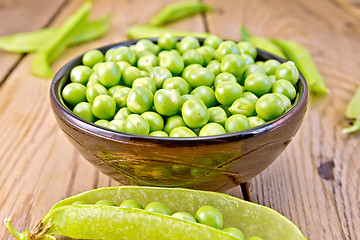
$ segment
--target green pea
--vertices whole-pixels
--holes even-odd
[[[215,89],[221,82],[228,81],[237,82],[237,81],[234,75],[230,73],[226,72],[224,72],[219,74],[215,77],[214,84]]]
[[[119,67],[122,73],[124,70],[124,69],[131,66],[128,62],[123,61],[120,61],[116,62]]]
[[[93,122],[95,121],[95,117],[92,112],[92,107],[90,103],[86,102],[80,102],[75,106],[73,110],[74,114],[75,114],[85,120],[89,122]]]
[[[163,130],[164,125],[164,121],[162,117],[162,116],[155,112],[145,112],[140,115],[149,123],[150,128],[150,132],[159,131]]]
[[[86,52],[83,56],[82,59],[83,64],[91,68],[97,63],[103,62],[104,60],[104,54],[100,51],[96,49]]]
[[[182,114],[185,124],[191,128],[196,128],[204,126],[209,120],[210,116],[209,112],[207,108],[203,102],[196,100],[192,99],[188,99],[190,100],[185,101],[182,107]]]
[[[223,218],[221,213],[219,210],[212,206],[203,206],[199,208],[196,213],[196,219],[198,223],[204,224],[208,226],[216,228],[221,230],[223,227]]]
[[[183,106],[183,104],[184,104],[186,100],[190,99],[194,99],[199,101],[203,103],[204,104],[202,100],[197,96],[189,94],[184,94],[186,95],[182,95],[181,98],[182,102],[181,106]],[[179,112],[180,114],[182,113],[180,112]]]
[[[170,50],[175,48],[177,43],[177,38],[173,35],[171,33],[167,33],[167,32],[160,35],[158,40],[158,44],[161,49]]]
[[[152,93],[153,95],[156,91],[156,84],[154,80],[148,77],[140,77],[142,78],[138,78],[133,82],[132,87],[139,86],[144,87],[150,90]]]
[[[115,50],[112,55],[111,61],[117,62],[122,61],[128,62],[130,65],[134,65],[137,59],[136,58],[136,54],[131,48],[124,46],[122,46],[116,49]]]
[[[111,121],[110,121],[108,125],[108,128],[116,131],[123,132],[125,131],[125,120],[115,119]]]
[[[228,72],[232,74],[236,77],[241,77],[244,72],[246,68],[246,64],[245,60],[242,56],[234,54],[228,54],[222,58],[221,64],[221,68],[222,72]]]
[[[180,110],[182,101],[179,92],[173,89],[161,89],[157,91],[156,92],[154,96],[154,104],[156,111],[162,115],[167,116],[171,116],[176,114]]]
[[[217,103],[217,101],[215,97],[215,93],[213,89],[207,86],[199,86],[192,91],[191,94],[196,96],[199,97],[208,108],[211,107],[215,106]]]
[[[173,214],[172,217],[183,220],[194,222],[196,222],[196,220],[190,213],[184,212],[177,212]]]
[[[211,136],[215,135],[226,134],[226,132],[223,126],[218,123],[212,122],[213,123],[208,123],[202,127],[199,133],[199,135],[200,137],[205,136]]]
[[[287,80],[294,85],[298,82],[299,76],[299,72],[294,63],[290,61],[283,63],[277,68],[275,75],[276,73],[276,79],[283,79]]]
[[[116,85],[114,86],[113,86],[107,90],[109,95],[112,96],[113,96],[116,91],[122,88],[126,88],[126,86],[120,85]]]
[[[219,123],[220,124],[224,126],[227,119],[227,115],[224,109],[220,107],[216,106],[217,107],[212,107],[208,109],[210,115],[209,122]]]
[[[244,77],[246,78],[252,74],[255,73],[262,73],[266,74],[265,73],[264,69],[256,64],[249,64],[251,65],[247,65],[245,70]]]
[[[188,81],[189,72],[193,69],[197,68],[201,68],[203,67],[199,64],[192,64],[190,65],[185,67],[182,73],[182,78],[187,81]]]
[[[256,64],[255,63],[254,59],[249,55],[244,53],[240,55],[244,58],[244,59],[246,63],[246,65]]]
[[[100,84],[97,83],[90,86],[86,89],[86,98],[88,102],[92,104],[95,98],[100,95],[108,95],[108,92],[104,86]]]
[[[221,73],[221,63],[217,60],[212,60],[207,66],[206,68],[210,70],[214,75],[215,76],[216,76]]]
[[[119,84],[121,76],[121,71],[119,67],[116,63],[112,62],[106,62],[99,66],[99,67],[97,70],[98,78],[99,76],[99,81],[106,87],[111,87],[115,85]]]
[[[79,83],[84,85],[84,87],[87,83],[90,76],[92,72],[92,70],[90,67],[82,65],[80,65],[73,68],[70,73],[70,78],[71,82],[75,83]]]
[[[141,116],[137,114],[130,114],[125,120],[125,132],[134,134],[147,135],[148,135],[150,131],[150,127],[147,121]]]
[[[173,51],[162,51],[159,55],[159,66],[161,66],[167,68],[172,74],[172,75],[176,76],[182,73],[182,72],[184,68],[184,62],[180,55],[177,52]]]
[[[108,120],[100,119],[101,120],[97,120],[97,121],[93,123],[96,125],[106,128],[108,128],[109,124],[109,121]]]
[[[96,71],[94,71],[94,73],[93,71],[89,77],[89,79],[86,85],[86,87],[88,87],[96,83],[100,83],[98,75]]]
[[[295,98],[296,94],[296,90],[295,88],[289,81],[280,79],[275,82],[272,87],[272,92],[275,93],[279,93],[284,95],[290,99],[291,100],[293,100]]]
[[[280,97],[283,102],[285,111],[289,110],[291,107],[291,103],[290,99],[286,96],[280,93],[272,93],[274,94],[279,97]]]
[[[274,75],[270,75],[269,78],[272,84],[273,85],[276,81],[276,76]]]
[[[119,109],[115,116],[114,115],[114,120],[124,120],[131,114],[133,113],[126,107],[122,107],[124,108]]]
[[[256,102],[258,99],[258,97],[254,94],[251,92],[244,92],[242,96],[243,97],[248,98],[252,100],[256,103]]]
[[[140,71],[141,77],[149,77],[149,75],[150,77],[149,72],[142,70]]]
[[[145,210],[152,212],[154,212],[167,215],[172,215],[172,212],[169,207],[165,204],[161,202],[154,201],[154,202],[149,203],[145,208]]]
[[[219,46],[215,52],[215,55],[219,61],[222,61],[223,57],[224,57],[229,54],[240,54],[240,51],[236,43],[232,41],[228,40],[227,41],[223,41]]]
[[[129,91],[127,99],[127,106],[130,111],[134,113],[142,113],[146,111],[150,110],[153,105],[154,96],[153,95],[151,91],[147,88],[139,86],[135,86]]]
[[[146,55],[139,58],[137,62],[137,65],[140,70],[150,71],[150,69],[154,67],[159,65],[159,61],[157,57],[155,55],[149,54],[150,55]]]
[[[135,49],[137,53],[141,52],[148,51],[152,52],[153,54],[157,54],[157,49],[154,43],[151,41],[147,39],[140,39],[135,45]]]
[[[92,68],[92,69],[94,72],[98,70],[98,68],[105,62],[98,62],[100,63],[96,63]]]
[[[209,46],[215,49],[217,49],[220,45],[222,43],[222,39],[219,37],[215,35],[211,35],[207,37],[204,42],[204,45]]]
[[[67,103],[72,106],[76,106],[78,103],[82,102],[86,102],[86,87],[83,85],[79,83],[68,83],[64,88],[62,92],[62,96],[66,103]]]
[[[199,43],[198,39],[192,36],[185,36],[177,45],[177,50],[182,54],[183,54],[187,51],[191,49],[196,49],[200,47],[200,43]]]
[[[122,78],[125,85],[129,87],[132,87],[133,82],[138,78],[142,77],[141,76],[141,73],[139,69],[135,67],[131,66],[126,68],[125,68],[122,74]]]
[[[264,61],[257,61],[255,64],[261,67],[265,66],[264,65]]]
[[[162,131],[153,131],[155,132],[151,132],[149,135],[149,136],[164,137],[168,137],[169,136],[166,132]]]
[[[243,92],[241,85],[235,82],[227,81],[223,81],[225,82],[221,82],[215,89],[215,95],[218,102],[224,105],[230,106],[236,99],[241,97],[242,95],[242,90]]]
[[[129,199],[124,201],[120,204],[119,208],[120,206],[120,208],[135,209],[143,209],[143,207],[138,201]]]
[[[178,137],[176,138],[183,137],[197,137],[197,136],[190,128],[183,126],[179,126],[181,127],[177,127],[173,129],[172,129],[169,135],[171,137]]]
[[[195,50],[202,55],[204,60],[202,65],[206,66],[207,65],[211,62],[214,57],[215,49],[210,46],[202,46],[199,48]]]
[[[246,78],[244,84],[246,90],[251,92],[255,94],[258,98],[259,97],[267,93],[271,90],[272,85],[270,80],[268,76],[266,74],[262,73],[253,73]]]
[[[250,128],[252,128],[262,125],[266,123],[265,120],[257,116],[252,116],[248,118],[250,124]]]
[[[185,127],[186,125],[182,117],[177,115],[173,116],[172,116],[167,119],[164,127],[164,131],[168,134],[170,134],[173,129],[179,127]]]
[[[191,50],[187,50],[182,56],[183,61],[185,66],[187,66],[193,64],[198,64],[203,65],[204,61],[204,58],[202,54],[197,51],[193,49],[189,49]]]
[[[257,55],[257,50],[255,46],[251,43],[246,41],[243,41],[238,43],[238,47],[240,51],[241,54],[246,54],[250,55],[253,59],[255,59]]]
[[[227,232],[230,235],[236,238],[241,240],[245,240],[244,234],[237,228],[231,227],[227,227],[229,228],[225,228],[221,231]]]
[[[232,105],[229,107],[229,111],[233,114],[242,114],[246,116],[247,117],[253,116],[255,113],[255,103],[254,101],[250,99],[245,97],[241,97],[234,101]]]
[[[171,73],[167,68],[158,66],[153,68],[149,71],[150,77],[150,78],[154,80],[156,84],[157,89],[161,88],[166,79],[173,77]]]
[[[241,114],[236,114],[231,116],[226,120],[225,124],[225,128],[227,132],[228,133],[232,133],[241,131],[246,130],[250,128],[250,124],[248,118],[245,116]]]
[[[113,55],[116,49],[114,48],[110,48],[112,49],[107,50],[104,57],[105,59],[105,61],[112,61],[113,57]]]
[[[186,82],[183,78],[179,77],[173,77],[166,80],[165,81],[163,85],[163,88],[166,89],[173,89],[179,92],[180,95],[184,95],[189,93],[190,91],[190,87],[189,83]]]
[[[282,100],[279,96],[277,96],[274,94],[269,93],[264,95],[259,98],[256,104],[256,111],[259,116],[260,117],[267,121],[269,121],[273,120],[277,118],[283,114],[285,110],[284,104]]]
[[[94,99],[92,107],[92,111],[95,117],[102,119],[109,120],[113,118],[115,114],[116,106],[115,100],[110,96],[108,95],[99,95]]]
[[[195,68],[191,70],[190,70],[188,75],[187,80],[191,86],[191,87],[195,88],[201,86],[207,86],[211,87],[213,84],[215,78],[213,73],[209,70],[206,68]]]
[[[110,206],[117,206],[115,203],[109,200],[103,199],[105,200],[100,200],[95,203],[95,205]]]
[[[271,75],[275,75],[276,73],[277,68],[282,64],[278,61],[274,59],[270,59],[266,61],[265,61],[263,66],[262,67],[267,75],[269,76]]]

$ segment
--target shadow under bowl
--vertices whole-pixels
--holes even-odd
[[[77,57],[60,69],[54,78],[50,88],[50,101],[56,119],[60,127],[70,141],[80,153],[85,158],[103,173],[126,185],[143,185],[169,187],[184,187],[207,190],[222,191],[238,185],[247,181],[259,174],[275,160],[294,137],[302,122],[306,111],[308,98],[308,88],[305,80],[301,74],[297,86],[298,95],[297,102],[292,108],[279,118],[258,127],[239,132],[214,136],[190,138],[175,138],[157,137],[138,135],[115,131],[101,127],[86,121],[72,113],[63,101],[61,95],[62,89],[69,81],[69,75],[72,68],[77,65],[81,64],[82,55]],[[259,49],[257,60],[275,59],[281,62],[286,60]],[[100,51],[105,52],[110,48],[134,45],[137,41],[133,40],[118,43],[99,48]],[[156,38],[151,40],[156,42]]]

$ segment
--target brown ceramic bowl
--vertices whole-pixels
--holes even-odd
[[[185,187],[208,190],[224,190],[245,182],[259,174],[275,160],[289,143],[296,133],[302,122],[306,110],[308,97],[308,87],[302,75],[297,84],[299,95],[298,100],[294,107],[279,118],[258,127],[235,133],[207,137],[187,138],[169,138],[138,135],[114,131],[89,123],[72,113],[62,101],[61,92],[65,84],[69,82],[69,73],[73,67],[80,64],[82,56],[78,56],[59,70],[52,82],[50,92],[51,105],[58,124],[70,141],[79,151],[83,157],[104,173],[122,183],[127,185],[132,184],[171,187]],[[262,50],[258,50],[258,60],[276,59],[284,63],[283,59]],[[103,52],[117,46],[129,46],[137,41],[127,41],[99,48]]]

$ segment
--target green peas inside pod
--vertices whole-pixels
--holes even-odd
[[[170,208],[165,204],[161,202],[155,201],[150,203],[145,207],[145,211],[146,210],[150,212],[154,212],[163,214],[168,215],[172,215],[172,212]]]

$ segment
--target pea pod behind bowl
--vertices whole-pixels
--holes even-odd
[[[175,188],[170,189],[164,188],[128,186],[103,188],[90,191],[65,199],[55,204],[49,212],[32,232],[26,231],[20,234],[12,228],[11,222],[7,221],[6,223],[10,231],[20,239],[53,239],[52,235],[61,235],[74,238],[89,239],[196,239],[236,239],[225,232],[205,225],[184,220],[177,219],[170,216],[137,209],[126,209],[118,207],[93,205],[100,200],[107,199],[119,205],[124,201],[130,199],[138,201],[144,206],[153,201],[160,201],[166,204],[174,212],[187,212],[194,216],[198,208],[207,205],[213,206],[220,211],[224,219],[224,228],[231,227],[239,228],[243,232],[246,239],[256,235],[266,240],[274,239],[283,240],[304,240],[305,238],[297,227],[282,215],[269,208],[252,203],[224,194],[212,192]],[[86,202],[92,205],[72,205],[80,201]]]

